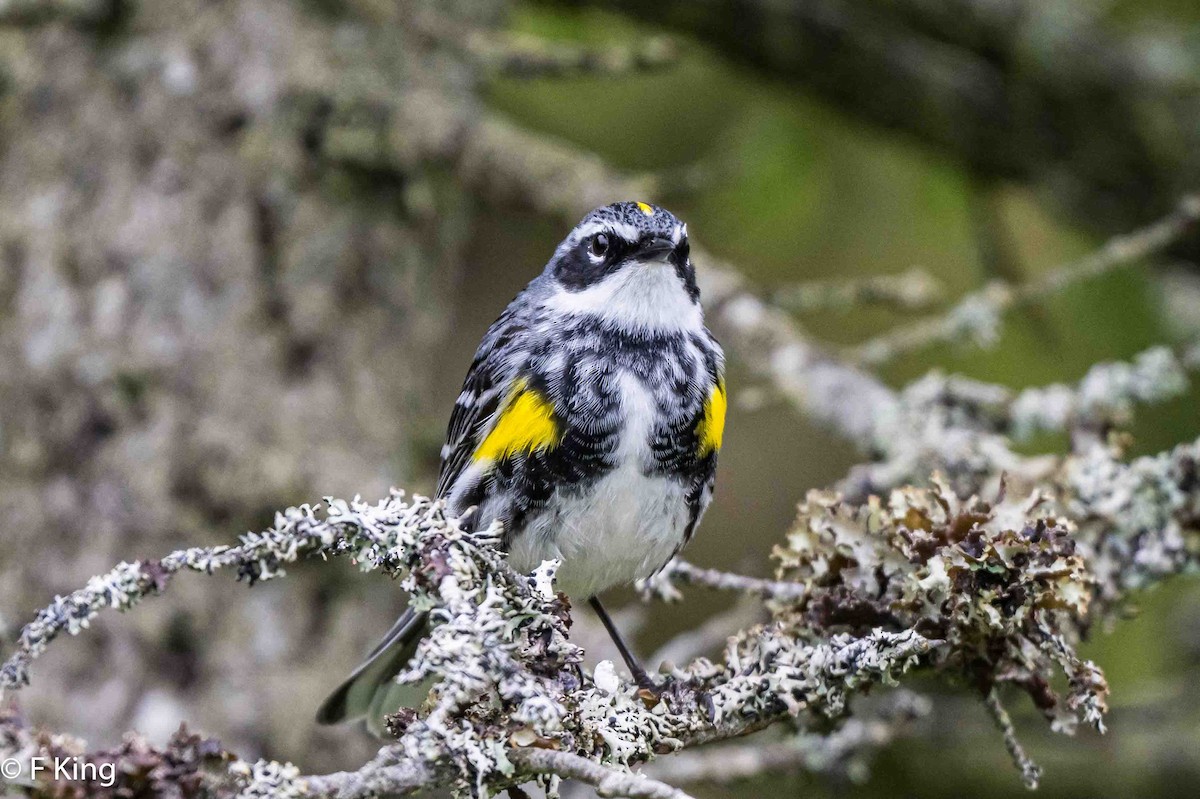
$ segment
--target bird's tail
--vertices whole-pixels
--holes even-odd
[[[404,706],[419,705],[429,686],[399,685],[391,679],[405,667],[428,630],[427,615],[409,609],[402,615],[368,657],[323,703],[316,714],[319,724],[334,724],[366,717],[368,730],[378,735],[382,733],[384,716]]]

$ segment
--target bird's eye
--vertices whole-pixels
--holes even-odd
[[[599,233],[591,238],[589,246],[590,252],[597,257],[603,257],[609,251],[610,245],[609,235],[603,233]]]

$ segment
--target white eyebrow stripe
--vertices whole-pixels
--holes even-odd
[[[626,223],[616,222],[591,222],[579,227],[577,231],[579,240],[600,232],[612,232],[624,239],[634,242],[638,241],[642,233],[635,227]]]

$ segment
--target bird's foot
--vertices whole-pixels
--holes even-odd
[[[652,708],[661,702],[664,694],[671,688],[671,680],[670,676],[665,676],[657,683],[644,672],[639,675],[635,675],[635,681],[638,686],[637,696],[648,708]]]

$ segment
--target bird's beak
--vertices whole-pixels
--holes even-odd
[[[659,260],[664,261],[668,260],[669,256],[675,252],[677,244],[669,238],[663,237],[655,237],[643,240],[638,245],[638,255],[639,259],[647,261]]]

